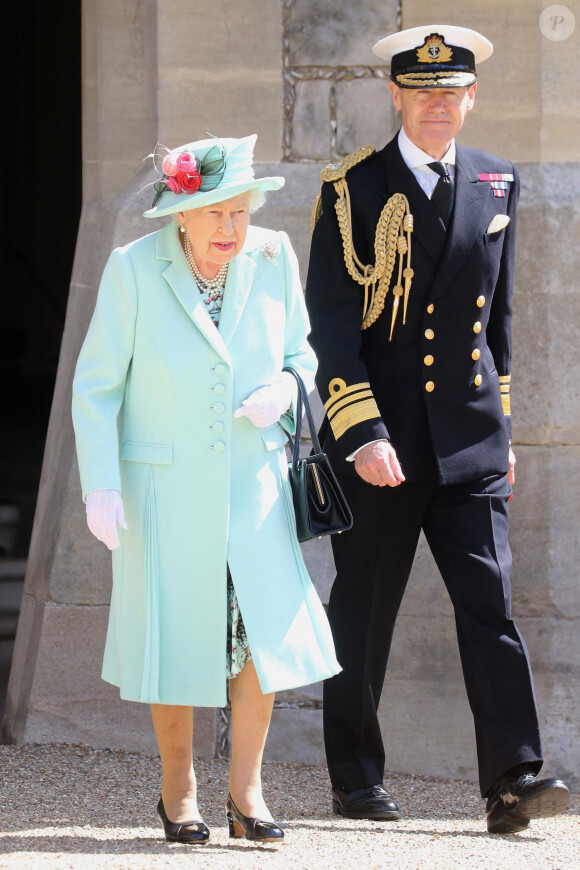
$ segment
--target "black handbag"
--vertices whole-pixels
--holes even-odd
[[[347,502],[333,472],[327,456],[321,449],[315,428],[306,390],[302,379],[294,369],[287,367],[283,370],[292,374],[298,384],[298,395],[296,411],[296,431],[293,439],[289,434],[292,451],[292,460],[289,464],[289,479],[292,492],[296,523],[297,537],[300,542],[325,535],[342,532],[351,528],[353,524],[353,518]],[[313,445],[312,453],[306,457],[299,456],[302,415],[304,408]]]

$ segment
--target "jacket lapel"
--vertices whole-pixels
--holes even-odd
[[[229,345],[238,326],[252,286],[256,264],[243,249],[231,262],[228,271],[224,293],[224,297],[219,326],[219,333],[225,345]]]
[[[214,349],[225,361],[229,362],[229,355],[223,339],[209,316],[201,299],[200,294],[180,245],[177,228],[172,223],[162,230],[158,237],[157,244],[157,259],[170,261],[168,265],[163,271],[163,275],[186,313]]]
[[[389,195],[395,192],[402,193],[408,198],[410,211],[414,219],[414,225],[412,237],[412,244],[418,241],[436,263],[440,261],[446,238],[446,232],[431,203],[402,157],[398,145],[397,136],[383,149],[384,159],[383,164],[386,176]]]
[[[482,185],[477,184],[478,174],[469,157],[469,152],[457,145],[456,158],[455,187],[455,197],[451,223],[448,233],[447,242],[429,298],[435,300],[453,280],[469,253],[478,235],[483,234],[486,215],[483,208]]]

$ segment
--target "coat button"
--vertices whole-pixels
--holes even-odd
[[[476,334],[480,333],[482,326],[480,322],[478,321],[474,323],[473,328],[473,332]]]
[[[222,414],[225,410],[225,406],[223,402],[217,402],[212,406],[212,410],[217,414]]]
[[[226,366],[222,363],[217,363],[213,370],[218,376],[223,376],[226,372]]]
[[[427,392],[431,392],[435,389],[435,385],[433,381],[427,381],[425,385],[425,389]]]
[[[223,395],[225,392],[225,388],[224,384],[218,383],[213,386],[213,390],[215,394],[219,395]]]
[[[477,374],[475,378],[474,379],[474,383],[476,387],[479,387],[481,384],[483,379],[481,374]]]
[[[429,354],[424,357],[424,363],[426,366],[430,366],[433,364],[434,360],[434,356]]]
[[[484,295],[481,295],[477,298],[476,303],[477,307],[481,308],[485,305],[486,299]]]
[[[427,306],[427,310],[426,308],[428,314],[432,314],[434,310],[434,305],[435,304],[431,303]]]
[[[214,448],[215,452],[220,453],[224,452],[226,446],[224,441],[220,440],[216,440],[213,445],[213,450]]]
[[[479,348],[475,348],[472,352],[471,356],[473,360],[478,361],[481,355],[481,352]]]
[[[224,423],[221,421],[216,421],[212,426],[213,431],[217,433],[220,433],[224,431]]]
[[[430,340],[434,339],[434,331],[431,329],[426,329],[424,334],[426,339]]]

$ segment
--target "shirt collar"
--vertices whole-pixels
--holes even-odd
[[[407,135],[403,127],[401,127],[398,137],[398,143],[401,154],[407,166],[411,169],[422,167],[429,163],[434,162],[434,158],[429,155],[412,142]],[[440,162],[455,165],[456,151],[455,140],[453,139],[447,152]]]

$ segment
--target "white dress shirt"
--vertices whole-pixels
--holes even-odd
[[[434,162],[434,158],[425,152],[412,142],[405,132],[402,126],[398,136],[398,146],[404,161],[415,177],[426,195],[430,199],[440,176],[427,165]],[[455,176],[455,168],[456,150],[455,141],[452,140],[448,151],[439,162],[448,164],[448,170],[453,181]]]

